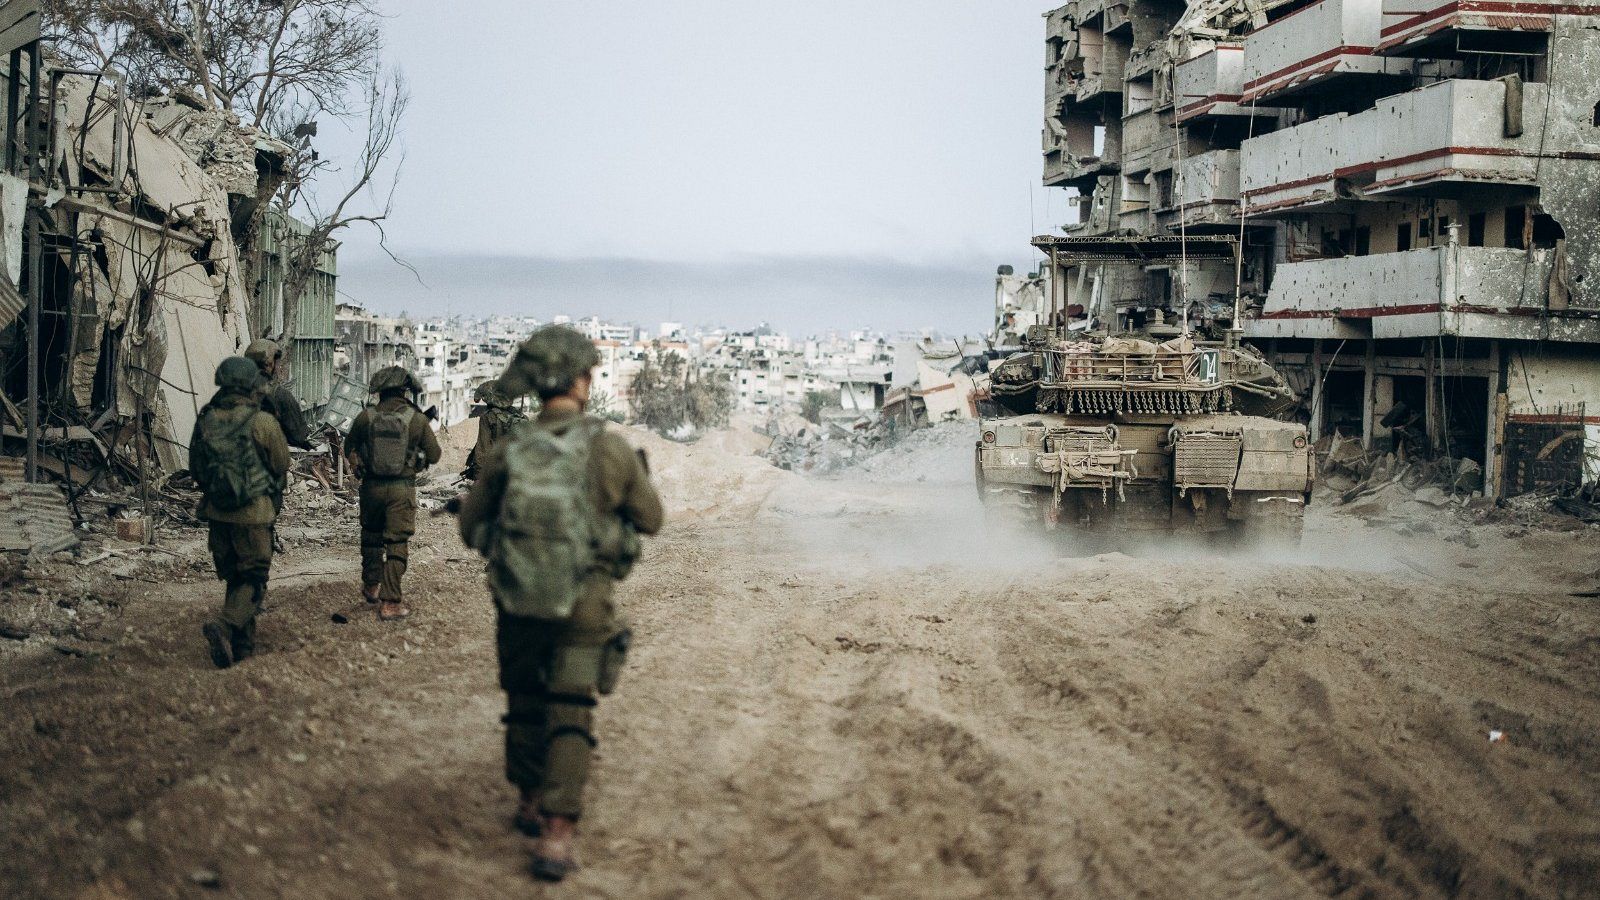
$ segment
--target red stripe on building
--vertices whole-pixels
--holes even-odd
[[[1411,15],[1412,18],[1381,28],[1380,34],[1385,37],[1458,13],[1502,13],[1529,16],[1577,15],[1600,15],[1600,8],[1585,5],[1536,3],[1500,2],[1493,0],[1459,0],[1428,11],[1414,14],[1410,11],[1394,12],[1383,12],[1384,16]]]
[[[1245,97],[1250,98],[1266,91],[1256,89],[1261,85],[1281,80],[1289,80],[1280,76],[1292,75],[1301,70],[1341,55],[1362,56],[1374,55],[1376,48],[1366,46],[1344,45],[1323,52],[1266,75],[1246,82],[1245,87]]]
[[[1390,159],[1339,168],[1328,174],[1299,179],[1243,192],[1246,197],[1282,191],[1339,178],[1345,178],[1374,171],[1381,168],[1405,165],[1452,155],[1486,156],[1584,160],[1600,160],[1600,153],[1584,151],[1562,151],[1542,154],[1511,148],[1450,146]],[[1388,184],[1395,181],[1419,179],[1426,176],[1420,174],[1404,176],[1379,183]]]
[[[1523,316],[1527,317],[1543,315],[1546,311],[1537,307],[1520,307],[1502,308],[1469,304],[1458,304],[1447,307],[1439,303],[1424,303],[1373,307],[1339,308],[1320,310],[1288,309],[1262,313],[1257,318],[1263,320],[1285,320],[1347,318],[1354,319],[1439,313]]]

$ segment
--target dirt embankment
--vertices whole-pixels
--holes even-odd
[[[1443,509],[1426,529],[1317,509],[1297,557],[1212,559],[1197,551],[1068,558],[1047,544],[984,537],[951,442],[936,442],[864,473],[818,481],[774,470],[742,453],[743,434],[685,446],[641,436],[676,518],[621,593],[641,640],[623,687],[600,707],[600,762],[580,849],[586,868],[560,891],[572,896],[1583,897],[1600,879],[1600,617],[1589,590],[1600,561],[1595,535],[1474,525]],[[0,663],[0,896],[501,896],[531,893],[521,844],[506,828],[511,796],[501,777],[490,607],[447,519],[427,519],[416,543],[408,589],[419,611],[405,626],[381,626],[354,603],[355,545],[301,543],[279,563],[259,658],[226,673],[209,670],[197,634],[218,590],[198,572],[126,581],[120,615],[98,623],[78,656],[12,643]],[[329,622],[336,607],[359,613],[348,626]]]

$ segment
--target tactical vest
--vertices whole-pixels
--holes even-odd
[[[589,494],[589,462],[592,444],[603,428],[603,422],[584,416],[560,435],[534,423],[520,423],[505,443],[506,483],[497,518],[491,530],[487,550],[489,583],[502,610],[514,616],[548,620],[569,619],[586,576],[597,569],[596,543],[597,519]]]
[[[408,404],[404,409],[385,412],[373,407],[370,411],[368,448],[365,463],[369,474],[378,477],[399,477],[405,474],[411,455],[410,429],[416,410]]]
[[[269,495],[273,488],[273,479],[253,438],[253,421],[259,410],[249,404],[231,407],[207,407],[203,413],[199,428],[202,453],[190,455],[198,457],[191,473],[204,492],[207,503],[216,510],[230,512],[244,508],[257,498]]]

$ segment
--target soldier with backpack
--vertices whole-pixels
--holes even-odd
[[[244,355],[255,363],[265,379],[261,404],[262,411],[269,413],[277,420],[288,444],[293,447],[309,451],[313,447],[304,414],[297,399],[288,387],[276,379],[281,367],[282,351],[276,342],[264,338],[252,341],[246,348]]]
[[[190,440],[190,471],[204,493],[198,514],[209,522],[209,545],[218,578],[226,583],[226,596],[218,619],[202,627],[213,664],[224,669],[254,654],[255,621],[264,600],[273,552],[272,531],[290,460],[285,438],[275,418],[259,409],[263,380],[254,362],[241,356],[224,359],[214,375],[218,391],[200,413]]]
[[[379,619],[386,621],[405,618],[411,612],[402,600],[401,581],[407,567],[409,538],[414,534],[417,505],[415,475],[441,459],[441,449],[426,416],[411,399],[423,389],[416,377],[401,366],[389,366],[372,375],[368,389],[379,396],[378,403],[362,411],[353,423],[345,446],[352,468],[361,480],[359,497],[361,532],[363,596],[369,603],[379,603]]]
[[[483,403],[486,407],[478,417],[478,435],[474,448],[469,454],[461,478],[471,481],[478,479],[482,462],[491,447],[503,440],[510,432],[513,426],[525,418],[523,412],[514,406],[514,398],[508,397],[501,388],[498,379],[492,379],[480,385],[475,392],[475,399]]]
[[[542,879],[559,880],[575,868],[571,849],[595,740],[591,725],[598,696],[612,692],[620,673],[632,633],[619,621],[612,596],[616,582],[628,574],[640,551],[640,534],[653,534],[663,525],[663,509],[642,458],[600,418],[584,414],[598,357],[590,341],[568,328],[553,325],[536,332],[524,343],[499,384],[508,397],[536,391],[543,407],[535,420],[517,424],[508,439],[490,448],[481,461],[481,476],[460,506],[460,525],[464,541],[487,557],[488,584],[498,607],[497,640],[501,685],[508,695],[506,723],[506,774],[522,792],[514,826],[535,838],[533,872]]]

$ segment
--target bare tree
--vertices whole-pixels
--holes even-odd
[[[405,156],[398,146],[399,128],[411,98],[402,73],[394,70],[374,76],[365,86],[366,129],[364,143],[342,187],[335,188],[332,200],[322,201],[312,189],[325,185],[341,168],[312,151],[308,137],[299,138],[294,153],[286,163],[289,174],[277,199],[279,210],[298,214],[307,227],[303,234],[284,232],[278,241],[283,265],[283,294],[286,299],[300,297],[316,270],[320,257],[334,247],[333,234],[353,225],[366,224],[377,229],[380,246],[388,253],[384,223],[392,212],[394,193]],[[285,302],[284,333],[291,337],[298,332],[297,305]],[[384,181],[388,185],[380,197],[376,188]]]
[[[335,246],[334,234],[361,223],[377,226],[382,244],[382,222],[389,216],[400,167],[397,142],[409,95],[400,73],[383,70],[381,18],[373,0],[45,0],[47,30],[59,55],[74,65],[123,70],[137,95],[183,94],[259,128],[292,147],[279,173],[263,179],[251,213],[235,223],[234,235],[249,285],[259,278],[255,249],[270,211],[301,220],[307,227],[303,235],[285,227],[276,235],[283,265],[284,339],[297,334],[298,302],[323,254]],[[311,141],[323,116],[366,125],[364,145],[353,164],[342,167],[318,155]]]
[[[233,111],[246,123],[262,128],[278,112],[298,105],[318,114],[346,115],[352,111],[348,103],[349,88],[371,78],[378,70],[382,45],[381,18],[371,0],[45,0],[46,26],[58,55],[77,65],[118,68],[128,75],[131,84],[149,96],[184,91],[218,108]]]

